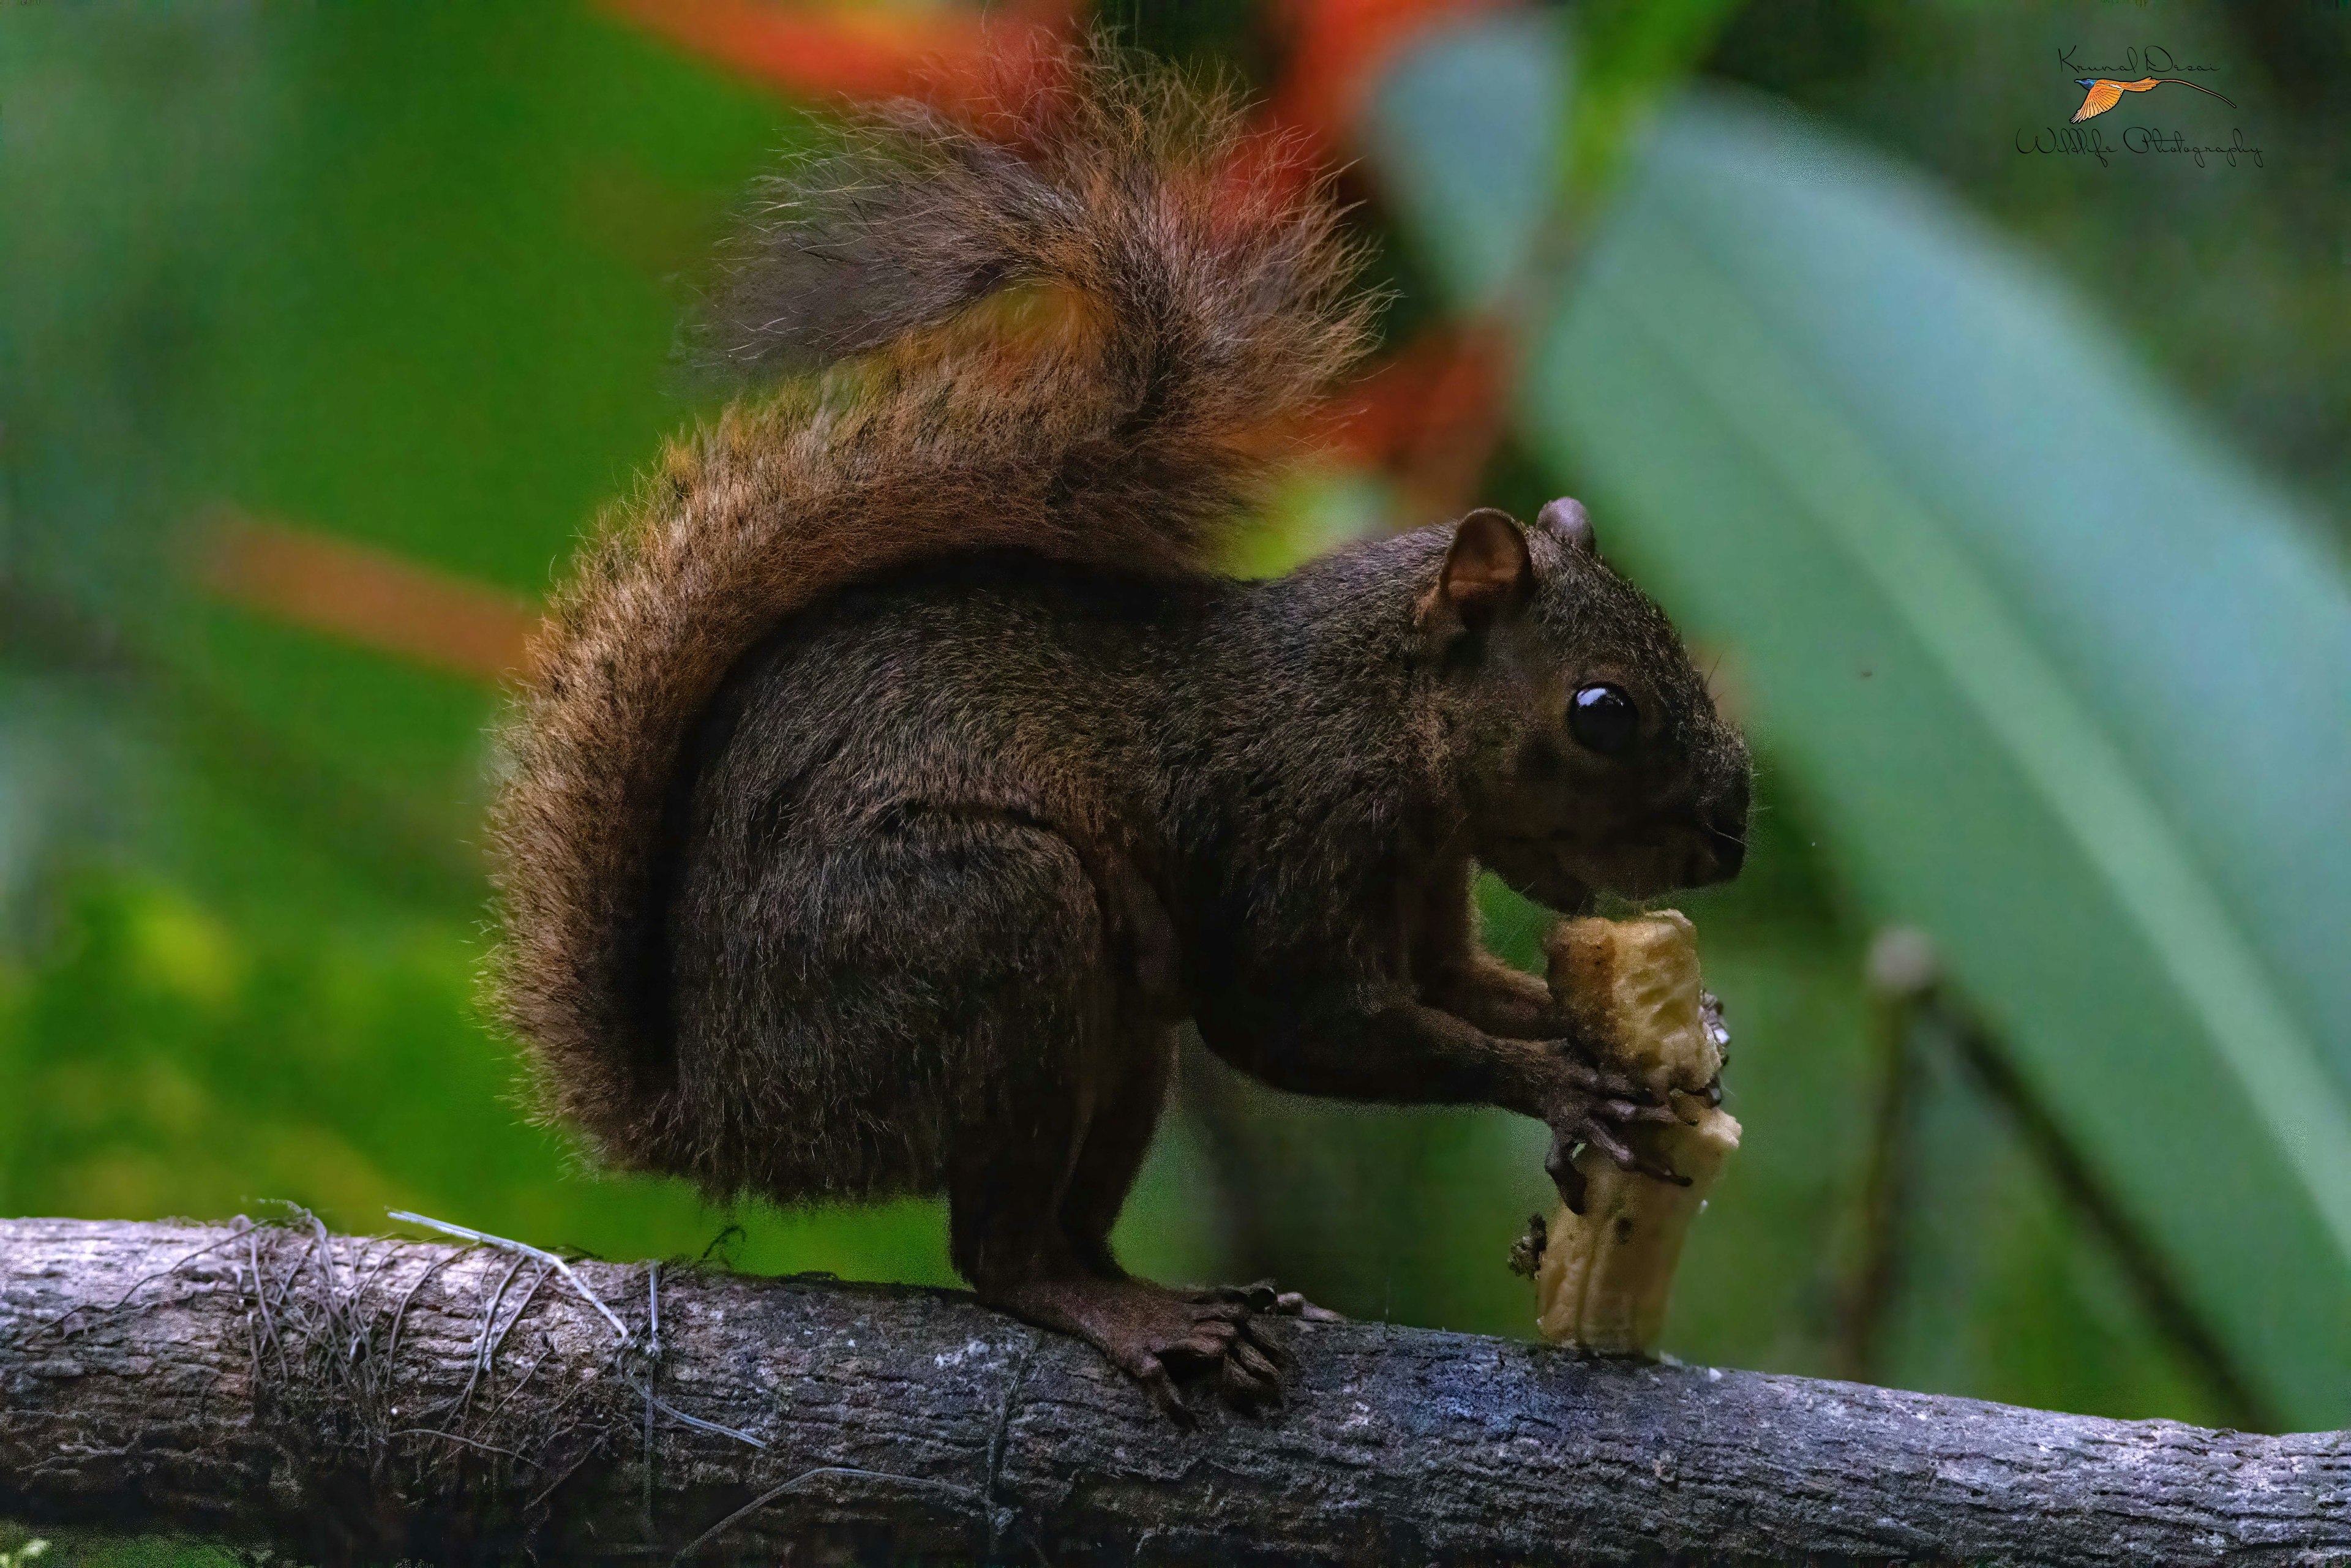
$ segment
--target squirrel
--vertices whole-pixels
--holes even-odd
[[[525,1042],[547,1106],[610,1166],[684,1175],[718,1198],[826,1201],[945,1193],[953,1263],[987,1303],[1089,1341],[1179,1419],[1196,1378],[1245,1406],[1279,1397],[1288,1355],[1267,1314],[1329,1315],[1270,1287],[1183,1291],[1129,1276],[1107,1239],[1161,1115],[1184,1023],[1222,1060],[1280,1089],[1366,1102],[1499,1105],[1550,1124],[1552,1176],[1573,1203],[1580,1145],[1633,1165],[1621,1129],[1674,1114],[1558,1031],[1547,988],[1482,949],[1470,891],[1478,867],[1562,911],[1729,878],[1744,858],[1749,758],[1661,610],[1604,561],[1583,507],[1554,500],[1528,526],[1494,508],[1344,549],[1273,580],[1236,580],[1217,569],[1229,533],[1321,399],[1367,347],[1374,311],[1327,182],[1283,177],[1228,92],[1093,58],[980,126],[905,105],[871,114],[834,152],[768,183],[715,311],[729,358],[768,381],[685,438],[605,518],[555,600],[508,722],[490,839],[503,937],[491,976],[502,1022]]]

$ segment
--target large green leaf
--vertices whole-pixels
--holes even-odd
[[[1873,913],[1925,926],[2005,1034],[2021,1071],[2169,1263],[2257,1388],[2294,1421],[2351,1419],[2351,1029],[2327,992],[2346,966],[2351,852],[2351,592],[2306,518],[2220,446],[2130,361],[2089,311],[1926,182],[1774,107],[1698,94],[1675,108],[1641,152],[1531,356],[1519,412],[1528,442],[1561,476],[1603,498],[1603,541],[1697,632],[1736,651],[1760,737],[1813,800],[1836,858]],[[1557,47],[1519,21],[1443,35],[1398,67],[1374,109],[1374,159],[1434,273],[1463,300],[1489,299],[1551,189],[1546,81],[1564,75]]]

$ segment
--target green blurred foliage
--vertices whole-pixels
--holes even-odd
[[[165,1538],[122,1539],[89,1531],[47,1528],[33,1531],[0,1521],[0,1568],[229,1568],[245,1560],[227,1549],[188,1541]]]
[[[287,1197],[360,1229],[402,1206],[620,1256],[698,1252],[739,1221],[728,1255],[745,1266],[948,1280],[935,1205],[802,1216],[714,1214],[674,1184],[589,1179],[557,1138],[525,1124],[512,1051],[487,1036],[472,1009],[484,894],[474,843],[494,694],[482,687],[191,594],[191,532],[216,505],[326,528],[469,579],[538,593],[589,517],[695,407],[669,356],[695,269],[745,178],[804,131],[799,116],[576,8],[283,13],[7,14],[0,64],[10,210],[38,218],[8,227],[8,579],[11,601],[52,611],[10,626],[0,868],[16,868],[22,931],[0,1057],[15,1130],[0,1164],[0,1206],[15,1212],[219,1215]]]
[[[2008,26],[1973,0],[1925,0],[1895,7],[1856,0],[1787,0],[1738,11],[1707,64],[1709,73],[1781,96],[1945,181],[2067,278],[2095,310],[2243,448],[2314,497],[2334,537],[2351,547],[2351,315],[2342,308],[2351,257],[2351,16],[2333,0],[2275,0],[2222,7],[2166,0],[2130,5],[2051,4],[2018,8]],[[2147,98],[2136,114],[2109,113],[2105,124],[2242,125],[2268,152],[2258,172],[2216,178],[2184,157],[2124,155],[2102,170],[2083,159],[2016,153],[2012,132],[2064,124],[2070,107],[2055,89],[2079,73],[2057,69],[2057,50],[2072,47],[2078,63],[2113,65],[2154,45],[2181,64],[2214,67],[2239,111],[2211,121]]]
[[[539,594],[593,510],[705,404],[672,369],[671,346],[699,263],[743,180],[809,131],[799,112],[589,9],[436,5],[0,12],[0,1212],[225,1216],[289,1198],[360,1230],[395,1207],[608,1256],[726,1255],[742,1268],[948,1281],[937,1205],[798,1214],[716,1211],[674,1183],[594,1176],[521,1109],[517,1061],[474,1010],[484,903],[475,835],[496,701],[485,687],[226,606],[193,590],[197,522],[221,505],[324,530],[522,597]],[[1782,91],[1928,168],[2049,254],[2257,451],[2349,517],[2340,256],[2351,213],[2310,159],[2168,208],[2183,172],[2106,181],[1996,150],[2043,109],[2020,83],[2030,46],[1971,6],[1714,8],[1608,6],[1586,68],[1608,76],[1569,139],[1589,166],[1634,179],[1643,126],[1717,26],[1707,69]],[[1737,1037],[1729,1092],[1748,1141],[1692,1240],[1667,1336],[1683,1356],[1822,1374],[1853,1366],[1847,1301],[1870,1235],[1861,1197],[1886,1053],[1861,977],[1885,886],[1858,863],[1852,815],[1782,716],[1769,722],[1757,844],[1746,879],[1688,902]],[[1350,1313],[1523,1333],[1531,1305],[1501,1258],[1530,1210],[1548,1207],[1538,1130],[1488,1113],[1372,1112],[1294,1101],[1242,1082],[1197,1053],[1119,1235],[1135,1265],[1178,1279],[1270,1272]],[[2096,1227],[2053,1183],[2005,1104],[1959,1061],[1930,1052],[1913,1061],[1912,1183],[1868,1372],[1893,1383],[2117,1415],[2252,1421],[2149,1309]],[[1396,492],[1376,476],[1302,475],[1240,564],[1264,573],[1387,518]],[[2271,71],[2276,113],[2310,146],[2348,145],[2340,99],[2294,88],[2274,20],[2228,25],[2182,11],[2162,25]],[[1359,175],[1400,333],[1440,318],[1456,288],[1410,232],[1412,203]],[[1258,8],[1104,10],[1146,42],[1261,71],[1280,55]],[[1625,552],[1749,682],[1740,628],[1644,517]],[[1562,479],[1560,453],[1531,436],[1494,465],[1491,497],[1528,515]],[[2118,1197],[2159,1218],[2196,1152],[2167,1145]],[[1489,888],[1489,925],[1501,950],[1530,962],[1541,915]],[[2138,8],[2085,6],[2038,24],[2117,49]],[[1506,267],[1520,235],[1500,224],[1460,229]],[[1973,889],[1996,912],[2014,887]]]
[[[468,1004],[479,944],[448,921],[392,917],[304,934],[235,925],[164,883],[121,873],[81,876],[60,891],[38,968],[7,976],[0,1001],[0,1057],[11,1091],[0,1113],[0,1212],[214,1217],[295,1201],[344,1229],[380,1230],[387,1208],[408,1208],[608,1257],[696,1254],[716,1242],[738,1266],[768,1270],[819,1269],[948,1282],[936,1206],[906,1202],[874,1210],[714,1212],[677,1184],[598,1176],[581,1167],[555,1135],[527,1125],[523,1085],[513,1055],[474,1023]]]
[[[1541,264],[1552,137],[1544,124],[1589,77],[1552,19],[1520,14],[1462,27],[1428,43],[1386,78],[1373,119],[1374,164],[1438,287],[1468,305],[1510,309],[1531,336],[1518,392],[1520,426],[1539,465],[1606,506],[1612,552],[1738,663],[1753,732],[1833,831],[1832,863],[1862,911],[1925,926],[2000,1026],[2020,1087],[2078,1149],[2116,1235],[2151,1249],[2213,1338],[2198,1352],[2276,1419],[2332,1425],[2351,1403],[2351,1041],[2332,1002],[2351,860],[2322,823],[2351,805],[2351,595],[2305,510],[2251,474],[2145,377],[2086,310],[1929,184],[1776,108],[1695,92],[1657,120],[1613,203],[1591,223],[1562,300],[1510,282]],[[2060,78],[2043,92],[2069,106],[2079,90]],[[2194,1148],[2198,1178],[2179,1180],[2179,1151]]]

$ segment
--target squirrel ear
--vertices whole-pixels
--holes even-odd
[[[1418,619],[1425,625],[1447,622],[1480,631],[1499,615],[1523,603],[1532,591],[1534,570],[1527,541],[1520,525],[1505,512],[1490,507],[1469,511],[1458,525],[1437,585],[1420,603]]]
[[[1588,555],[1597,555],[1596,535],[1583,504],[1573,497],[1560,497],[1546,504],[1538,514],[1537,525],[1555,532],[1566,542]]]

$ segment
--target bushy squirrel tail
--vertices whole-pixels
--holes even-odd
[[[490,974],[496,1011],[530,1047],[548,1110],[577,1126],[611,1164],[675,1166],[693,1140],[677,1125],[656,887],[666,805],[685,739],[729,669],[783,619],[842,586],[925,557],[1008,548],[1144,570],[1202,570],[1283,436],[1364,344],[1371,306],[1353,287],[1357,264],[1325,187],[1301,179],[1244,132],[1230,98],[1090,57],[977,131],[916,107],[892,108],[854,128],[842,150],[765,184],[707,340],[718,357],[747,372],[800,372],[673,446],[632,498],[608,516],[554,601],[505,734],[505,774],[490,826],[505,940]]]

